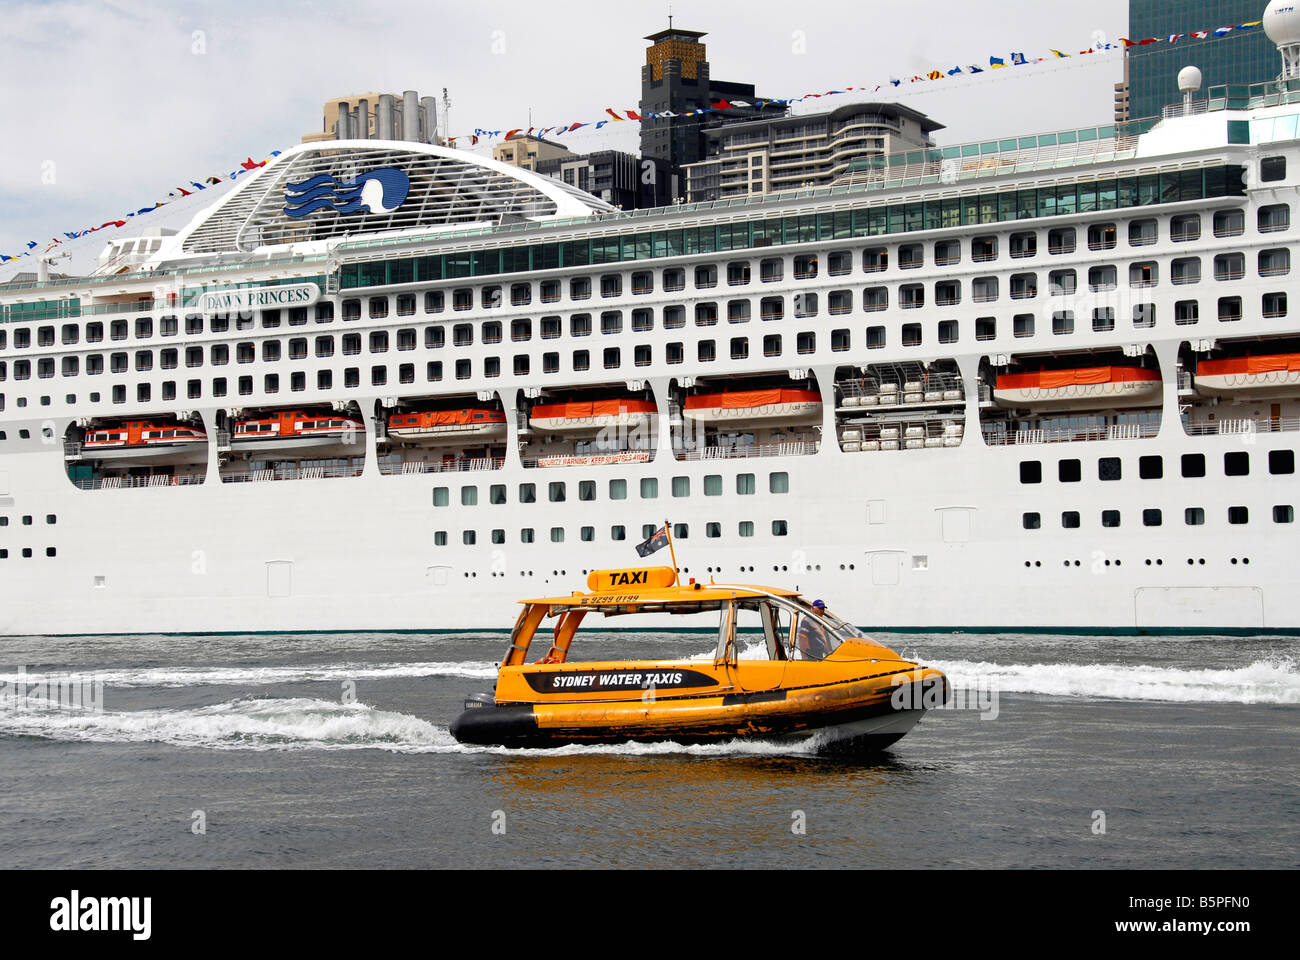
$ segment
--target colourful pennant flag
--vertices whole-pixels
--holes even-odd
[[[990,67],[995,69],[1000,68],[1005,68],[1006,64],[1003,59],[991,56],[989,59]]]
[[[1051,52],[1057,58],[1068,58],[1071,56],[1058,50],[1052,49]]]
[[[947,71],[948,76],[953,76],[959,74],[963,72],[959,65]]]
[[[935,80],[940,79],[945,75],[938,70],[934,70],[927,74],[928,79]]]
[[[1177,41],[1185,36],[1184,34],[1173,34],[1168,36],[1167,41],[1169,43],[1172,45],[1177,43]]]
[[[1022,52],[1020,53],[1013,52],[1011,55],[1012,63],[1016,65],[1022,65],[1027,62],[1025,56]]]

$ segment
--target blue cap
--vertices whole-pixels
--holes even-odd
[[[813,600],[812,607],[820,609],[825,609],[826,605],[823,600],[819,599]]]

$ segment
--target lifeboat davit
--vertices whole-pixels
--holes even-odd
[[[633,399],[609,399],[607,400],[585,401],[538,405],[533,407],[530,414],[530,423],[534,430],[557,433],[617,428],[630,430],[649,426],[657,411],[656,406],[652,401]]]
[[[204,463],[207,458],[207,434],[201,429],[171,420],[130,420],[114,425],[103,425],[87,429],[81,447],[80,458],[127,465],[134,463],[157,465],[170,465]]]
[[[889,746],[907,733],[927,711],[945,704],[950,685],[942,672],[901,657],[826,610],[783,588],[741,585],[679,584],[672,566],[591,572],[587,592],[525,601],[498,672],[494,693],[471,696],[449,731],[460,743],[522,747],[664,741],[691,744],[747,740],[804,743],[828,752],[870,752]],[[714,655],[697,659],[572,662],[568,655],[580,625],[597,614],[616,618],[620,628],[633,616],[704,615],[719,625]],[[754,617],[762,626],[763,652],[751,656],[756,636],[737,630],[737,622]],[[541,636],[549,645],[535,663],[527,663],[531,643]],[[543,622],[554,617],[553,629]]]
[[[805,389],[774,388],[757,390],[736,390],[686,396],[683,407],[683,414],[686,419],[707,423],[736,422],[742,421],[775,425],[789,425],[819,423],[822,418],[822,400],[819,392]]]
[[[503,411],[490,408],[464,408],[449,410],[403,412],[390,415],[387,422],[389,436],[397,439],[420,442],[432,442],[444,440],[487,440],[504,437],[507,431],[506,415]]]
[[[232,450],[256,456],[274,454],[297,454],[309,457],[342,456],[364,456],[364,424],[356,418],[331,412],[296,410],[270,412],[234,421],[231,433]]]
[[[1008,408],[1082,410],[1092,410],[1160,404],[1162,396],[1163,383],[1157,371],[1136,367],[1101,366],[1082,368],[998,375],[993,398],[999,406]]]
[[[1240,397],[1263,398],[1295,397],[1300,391],[1300,353],[1237,357],[1217,360],[1203,360],[1196,367],[1195,384],[1197,392],[1205,395],[1232,398]]]

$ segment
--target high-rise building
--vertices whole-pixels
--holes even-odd
[[[931,134],[944,126],[910,108],[894,103],[854,103],[826,112],[729,124],[706,131],[707,160],[685,166],[687,199],[692,202],[760,195],[787,190],[851,182],[868,159],[934,145]]]
[[[684,164],[697,162],[705,158],[705,131],[733,121],[785,115],[785,105],[769,103],[761,107],[753,85],[713,80],[705,46],[700,40],[706,33],[671,27],[645,37],[653,44],[646,50],[646,62],[642,69],[642,88],[639,111],[643,118],[641,125],[641,153],[643,157],[666,161],[674,172]],[[710,107],[723,100],[731,106],[725,110],[696,115],[693,111]],[[667,111],[680,116],[652,119],[647,115]]]
[[[519,134],[493,146],[493,159],[526,169],[539,170],[540,165],[549,161],[573,160],[575,156],[569,148],[561,144],[530,135]]]
[[[1261,20],[1267,0],[1129,0],[1129,37],[1136,39],[1154,37],[1163,40],[1175,34],[1186,35],[1176,42],[1130,47],[1126,53],[1126,83],[1117,86],[1116,120],[1124,120],[1160,116],[1164,107],[1180,100],[1176,76],[1182,68],[1193,64],[1202,71],[1205,90],[1214,85],[1232,83],[1254,83],[1274,79],[1282,68],[1277,49],[1261,29],[1234,31],[1219,39],[1195,40],[1191,33]]]

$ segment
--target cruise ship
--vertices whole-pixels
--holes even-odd
[[[843,600],[834,613],[873,630],[1298,631],[1296,446],[1300,446],[1300,318],[1289,315],[1295,207],[1300,199],[1300,80],[1215,88],[1148,120],[886,155],[847,185],[624,213],[564,183],[458,149],[385,137],[300,144],[253,172],[181,230],[112,241],[91,276],[4,284],[0,298],[0,634],[497,629],[520,600],[579,587],[590,569],[635,565],[635,546],[668,521],[683,582],[767,581]]]

